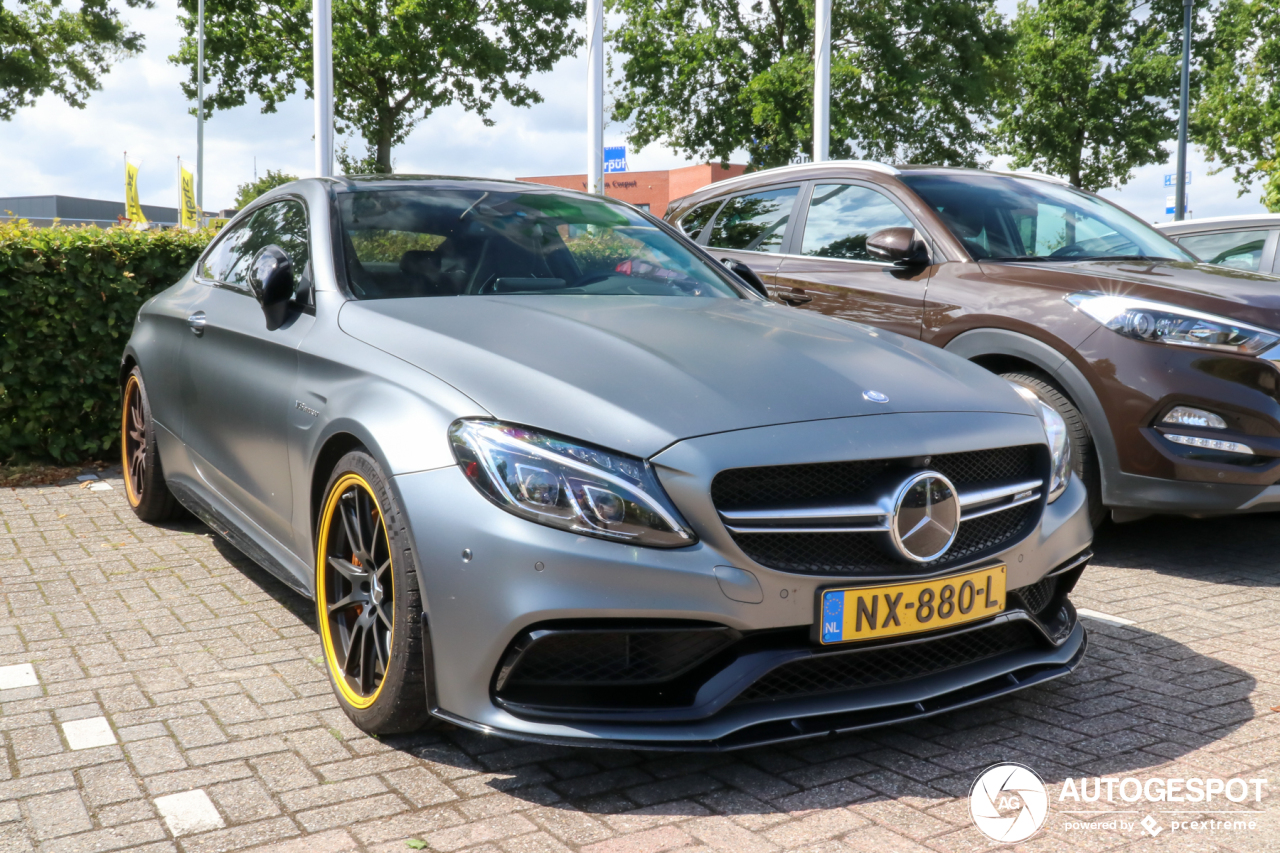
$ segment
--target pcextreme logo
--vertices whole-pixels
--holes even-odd
[[[1044,825],[1048,811],[1048,797],[1043,781],[1032,769],[1018,763],[1003,763],[992,766],[979,775],[971,789],[969,806],[972,819],[979,830],[994,842],[1015,843],[1030,838]]]

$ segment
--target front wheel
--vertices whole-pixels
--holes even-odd
[[[1087,422],[1071,400],[1044,374],[1036,371],[1002,373],[1002,378],[1027,388],[1037,395],[1040,399],[1059,413],[1065,422],[1071,444],[1072,467],[1086,487],[1090,522],[1095,529],[1106,519],[1107,511],[1102,501],[1100,470],[1096,451]]]
[[[341,458],[330,476],[318,525],[315,600],[325,660],[331,684],[344,711],[361,730],[375,735],[417,730],[430,720],[423,668],[421,602],[417,574],[403,514],[392,497],[388,481],[375,460],[363,451],[352,451]]]

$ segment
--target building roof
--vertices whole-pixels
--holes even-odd
[[[93,224],[116,223],[118,217],[125,214],[125,202],[55,195],[42,196],[0,197],[0,213],[9,212],[16,216],[32,220],[47,220],[60,219],[65,224],[89,223]],[[149,221],[165,224],[177,224],[180,213],[177,208],[143,204],[141,209]]]

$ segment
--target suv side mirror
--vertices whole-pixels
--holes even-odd
[[[877,261],[889,262],[902,267],[923,266],[929,263],[928,249],[912,227],[890,227],[872,234],[866,241],[867,252]]]
[[[263,310],[268,331],[273,331],[281,327],[287,318],[289,303],[294,293],[294,274],[291,260],[284,250],[273,244],[263,248],[254,257],[249,270],[249,282]]]
[[[721,263],[763,297],[768,298],[768,292],[764,283],[754,271],[747,264],[728,258],[722,258]]]

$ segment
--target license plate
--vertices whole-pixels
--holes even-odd
[[[880,586],[822,590],[820,602],[821,621],[819,635],[822,645],[874,639],[941,629],[986,618],[1002,611],[1005,607],[1006,566],[1001,565],[931,580]]]

